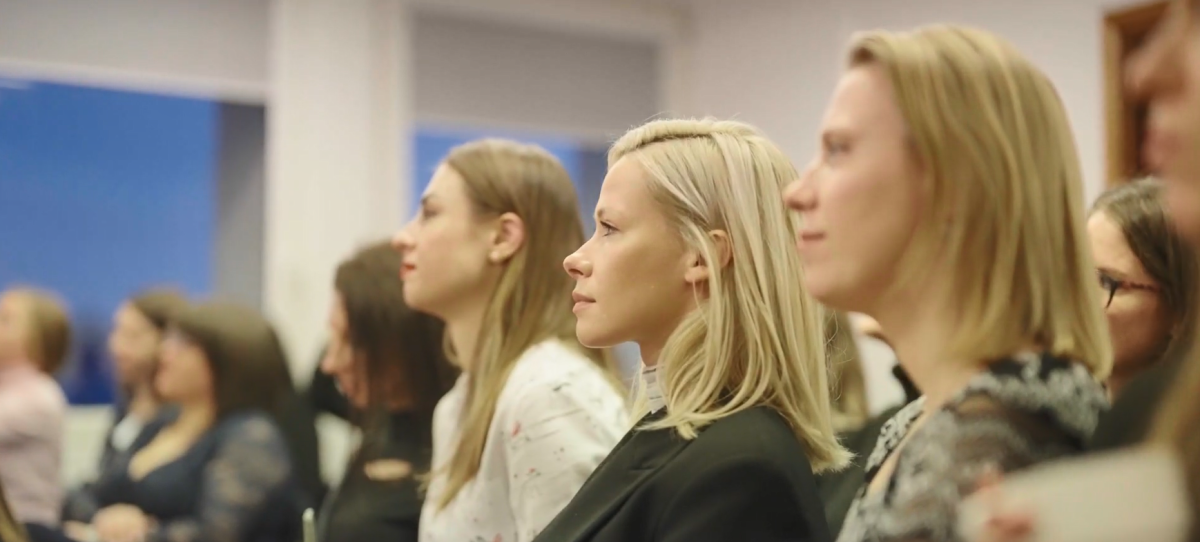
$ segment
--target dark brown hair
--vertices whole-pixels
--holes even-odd
[[[415,414],[423,437],[428,438],[431,433],[433,411],[441,397],[453,386],[458,371],[446,361],[442,347],[443,325],[438,319],[411,309],[404,301],[402,282],[400,278],[401,257],[386,241],[366,247],[338,267],[335,278],[335,287],[341,298],[347,317],[345,342],[351,349],[355,365],[367,387],[368,407],[363,425],[369,430],[375,428],[381,418],[398,404]]]
[[[244,410],[258,410],[278,416],[284,399],[291,388],[286,356],[274,328],[258,311],[233,303],[207,302],[185,308],[172,319],[171,326],[203,351],[213,375],[217,420]]]
[[[129,305],[137,311],[151,323],[160,333],[165,331],[173,317],[187,307],[188,301],[183,294],[172,288],[159,287],[145,290],[135,295],[128,300]]]
[[[71,323],[64,304],[57,295],[45,290],[27,287],[14,289],[13,292],[27,301],[26,309],[29,326],[29,335],[26,339],[27,354],[46,373],[52,375],[58,372],[65,364],[72,338],[72,330]]]
[[[1162,203],[1162,184],[1154,179],[1142,179],[1109,190],[1100,195],[1093,206],[1092,213],[1101,212],[1119,227],[1128,246],[1159,289],[1159,295],[1169,310],[1174,326],[1169,340],[1158,354],[1162,356],[1174,355],[1189,347],[1196,326],[1198,269],[1194,251],[1173,228]]]

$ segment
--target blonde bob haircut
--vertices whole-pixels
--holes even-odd
[[[721,262],[711,231],[720,230],[728,236],[730,264],[710,266],[707,295],[667,339],[659,359],[660,382],[667,412],[662,420],[645,425],[644,429],[673,429],[685,439],[695,438],[700,428],[740,411],[765,405],[784,417],[804,448],[815,471],[843,467],[849,455],[837,442],[832,425],[831,397],[823,344],[822,309],[801,287],[801,261],[792,246],[799,220],[786,211],[781,193],[786,184],[798,177],[796,169],[780,149],[751,126],[737,122],[706,120],[658,120],[636,128],[619,139],[609,152],[609,168],[627,156],[646,171],[649,191],[687,246],[698,251],[706,262]]]
[[[436,505],[443,510],[478,472],[496,404],[514,365],[526,350],[546,340],[557,340],[577,349],[605,371],[615,389],[622,390],[616,364],[608,351],[586,349],[577,341],[571,297],[572,279],[562,271],[562,261],[584,242],[583,226],[575,189],[567,171],[555,157],[541,147],[499,139],[485,139],[458,146],[450,152],[444,163],[462,177],[466,194],[478,216],[487,217],[513,213],[522,219],[526,233],[525,242],[506,263],[497,285],[488,300],[475,352],[455,353],[446,337],[448,357],[469,356],[471,372],[465,395],[460,438],[443,473],[447,480]]]
[[[946,277],[957,327],[951,339],[949,354],[956,359],[995,360],[1033,345],[1085,364],[1099,380],[1108,377],[1112,363],[1111,346],[1103,318],[1095,268],[1088,247],[1079,160],[1067,116],[1053,83],[1007,42],[985,31],[955,26],[933,26],[906,33],[874,32],[857,36],[850,51],[849,67],[878,67],[891,83],[897,105],[907,125],[913,155],[923,172],[928,208],[899,267],[901,285],[928,276]]]

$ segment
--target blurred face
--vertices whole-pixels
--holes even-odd
[[[1087,227],[1093,255],[1100,275],[1108,277],[1110,284],[1119,284],[1105,312],[1114,349],[1114,373],[1128,374],[1144,368],[1155,361],[1172,330],[1172,324],[1168,308],[1153,288],[1157,286],[1131,249],[1119,226],[1102,212],[1095,212],[1088,220]],[[1109,289],[1105,288],[1101,300],[1109,300]]]
[[[803,225],[798,235],[797,245],[804,267],[805,287],[821,302],[836,309],[870,313],[872,305],[886,293],[895,275],[895,269],[916,228],[920,206],[919,173],[907,145],[905,122],[894,100],[890,84],[878,67],[867,66],[848,70],[837,86],[822,125],[822,148],[798,181],[792,183],[785,191],[785,204],[802,215]]]
[[[627,156],[612,166],[603,183],[596,206],[596,232],[578,250],[565,259],[564,268],[576,282],[574,293],[577,337],[587,347],[610,347],[626,341],[638,342],[647,363],[655,363],[657,353],[683,317],[696,306],[695,278],[689,275],[695,256],[684,244],[648,191],[646,175],[636,161]]]
[[[113,319],[113,327],[108,340],[109,351],[115,364],[119,381],[126,386],[143,381],[152,373],[157,360],[160,338],[160,333],[150,320],[130,304],[123,304],[115,313]]]
[[[369,399],[367,386],[364,378],[365,372],[358,362],[348,338],[349,334],[348,319],[344,302],[340,294],[335,292],[334,300],[330,310],[328,322],[330,340],[321,363],[321,370],[335,379],[339,388],[355,408],[362,409],[367,407]]]
[[[412,308],[449,320],[459,312],[483,305],[498,279],[499,268],[491,264],[495,258],[495,229],[485,220],[478,217],[468,197],[462,177],[453,169],[444,164],[436,170],[424,194],[418,215],[395,236],[393,243],[404,255],[402,271],[405,301]]]
[[[7,292],[0,295],[0,362],[16,361],[29,357],[25,346],[29,336],[29,312],[28,301],[20,294],[13,292]]]
[[[179,331],[169,331],[162,342],[159,367],[154,380],[156,391],[166,402],[188,403],[213,399],[214,387],[213,376],[210,363],[202,349]]]
[[[1149,100],[1150,109],[1148,133],[1143,152],[1148,163],[1168,185],[1164,200],[1181,232],[1195,243],[1200,242],[1200,0],[1174,0],[1163,23],[1143,48],[1131,59],[1129,67],[1129,84],[1134,93]]]

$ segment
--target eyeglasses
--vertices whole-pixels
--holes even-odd
[[[1103,307],[1108,308],[1111,304],[1116,292],[1121,289],[1132,290],[1139,290],[1157,292],[1160,288],[1155,285],[1135,282],[1126,280],[1118,279],[1100,270],[1098,273],[1099,284],[1102,291],[1102,299],[1106,300]]]

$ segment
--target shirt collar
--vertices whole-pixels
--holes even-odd
[[[643,365],[641,371],[640,376],[645,391],[647,402],[647,413],[651,414],[663,409],[667,406],[659,384],[658,365],[648,367]]]

